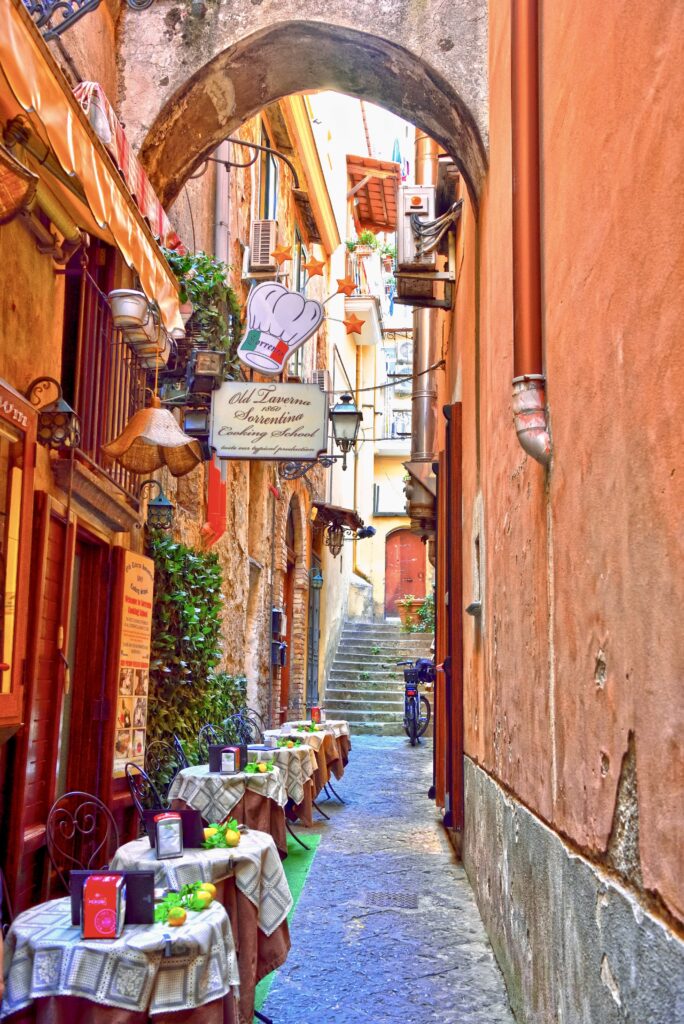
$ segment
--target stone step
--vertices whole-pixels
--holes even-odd
[[[337,651],[337,656],[348,654],[366,654],[374,656],[392,656],[393,652],[430,651],[430,644],[420,640],[396,641],[389,643],[383,643],[348,641],[343,638],[340,642]]]
[[[339,648],[335,656],[334,663],[340,663],[359,664],[364,663],[396,668],[399,661],[414,661],[419,657],[429,656],[430,651],[426,652],[425,648],[403,648],[395,645],[393,648],[373,654],[370,649],[348,649]]]
[[[343,697],[336,693],[333,697],[327,692],[324,699],[326,714],[333,718],[337,717],[337,712],[361,711],[365,708],[372,711],[394,713],[398,710],[403,714],[403,695],[390,695],[381,698],[371,697],[365,694],[358,695],[353,693],[347,697]],[[341,717],[346,717],[343,713]]]
[[[364,721],[391,724],[396,721],[401,725],[403,717],[403,711],[370,710],[360,707],[359,708],[345,712],[344,719],[351,725],[356,722]],[[326,707],[326,713],[333,717],[332,712]]]
[[[366,689],[370,690],[385,689],[397,692],[403,691],[404,687],[403,678],[397,678],[387,674],[379,673],[371,673],[368,678],[360,678],[360,673],[346,672],[331,672],[327,680],[327,688],[340,688],[360,690]]]

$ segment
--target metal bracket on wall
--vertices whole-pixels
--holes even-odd
[[[23,0],[28,12],[33,18],[38,28],[43,30],[43,38],[47,41],[56,39],[85,15],[95,10],[100,6],[101,0]],[[149,8],[155,0],[127,0],[128,6],[133,10],[140,11]]]

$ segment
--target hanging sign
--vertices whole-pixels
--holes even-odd
[[[125,557],[115,715],[116,719],[113,774],[115,778],[123,776],[125,764],[130,761],[144,767],[148,695],[154,573],[154,564],[151,559],[128,551]]]
[[[255,287],[250,291],[247,302],[247,327],[237,351],[238,357],[244,365],[265,375],[277,375],[281,373],[286,362],[290,357],[319,326],[323,318],[323,308],[316,300],[306,300],[298,293],[290,291],[277,282],[265,282]]]
[[[327,396],[316,384],[251,383],[228,381],[212,394],[212,409],[210,447],[214,448],[218,458],[229,459],[281,460],[285,461],[314,459],[327,450]]]

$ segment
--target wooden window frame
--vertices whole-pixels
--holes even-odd
[[[35,464],[37,421],[36,413],[27,400],[4,381],[0,381],[0,420],[21,436],[16,445],[21,446],[15,457],[15,463],[22,470],[20,516],[18,546],[18,567],[15,598],[15,613],[12,646],[12,659],[9,670],[9,687],[7,692],[0,692],[0,742],[7,740],[22,725],[26,647],[28,624],[28,606],[30,587],[30,558],[33,512],[33,483]]]

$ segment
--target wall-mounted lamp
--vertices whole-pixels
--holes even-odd
[[[319,567],[315,566],[309,570],[309,579],[311,588],[315,590],[322,590],[324,579]]]
[[[203,394],[208,393],[220,387],[223,381],[225,358],[225,352],[212,350],[194,349],[189,360],[187,372],[187,382],[188,390],[194,394]]]
[[[355,446],[361,422],[363,418],[363,413],[357,409],[350,394],[344,394],[329,413],[329,418],[332,425],[333,439],[344,455],[342,469],[346,471],[346,455]]]
[[[38,411],[38,425],[37,440],[42,444],[54,450],[67,450],[76,448],[80,443],[80,420],[75,411],[63,400],[61,384],[52,377],[38,377],[30,384],[26,392],[26,396],[30,402]]]
[[[153,487],[158,489],[158,495],[148,501],[146,522],[149,529],[156,529],[167,530],[171,528],[174,519],[175,507],[167,498],[159,482],[153,479],[142,481],[139,490],[140,497],[147,490]]]

